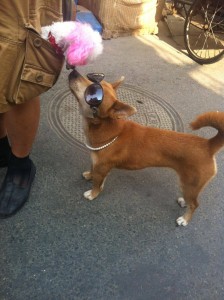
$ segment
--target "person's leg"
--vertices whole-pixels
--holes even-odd
[[[4,113],[0,113],[0,168],[4,168],[4,167],[8,166],[9,158],[11,153],[11,149],[8,140],[5,125],[4,121],[5,117],[5,115]]]
[[[40,113],[40,102],[39,97],[37,97],[27,102],[24,104],[16,105],[9,111],[5,115],[5,125],[7,132],[8,138],[10,142],[12,151],[13,154],[18,157],[23,157],[28,156],[30,152],[36,135],[39,123]]]
[[[38,97],[23,104],[15,106],[4,115],[4,124],[11,147],[12,152],[8,164],[8,169],[0,191],[0,217],[4,218],[10,216],[19,210],[28,199],[30,190],[35,174],[35,167],[29,156],[37,131],[40,117],[40,101]]]
[[[0,139],[5,137],[6,135],[6,130],[5,126],[4,121],[5,114],[4,113],[0,113]]]

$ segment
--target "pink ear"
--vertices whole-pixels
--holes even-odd
[[[132,115],[137,112],[136,108],[127,104],[124,103],[117,100],[112,107],[109,112],[109,114],[110,118],[114,119],[118,119],[127,118],[127,117]]]

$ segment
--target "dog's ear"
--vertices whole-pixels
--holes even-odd
[[[110,107],[109,114],[110,118],[114,119],[118,119],[125,118],[132,115],[137,112],[136,108],[127,104],[124,103],[117,100],[111,108]]]
[[[113,83],[111,83],[112,87],[116,90],[119,86],[124,80],[125,77],[123,75],[120,79]]]

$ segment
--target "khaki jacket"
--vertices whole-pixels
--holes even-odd
[[[63,20],[62,9],[62,5],[67,8],[67,12],[65,13],[67,20],[70,12],[68,3],[72,1],[70,1],[65,5],[62,0],[1,0],[0,11],[0,70],[0,112],[4,112],[10,109],[13,105],[22,103],[35,97],[46,91],[55,84],[59,75],[64,62],[64,58],[56,53],[51,44],[41,38],[40,34],[42,26],[50,25],[54,22]]]

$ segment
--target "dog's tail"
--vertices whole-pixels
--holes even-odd
[[[208,112],[198,116],[197,119],[190,124],[192,129],[195,130],[208,126],[212,127],[218,130],[218,131],[217,135],[212,138],[208,140],[210,147],[212,155],[213,154],[214,154],[221,149],[220,148],[224,146],[224,112],[220,112],[216,111],[218,112]]]

